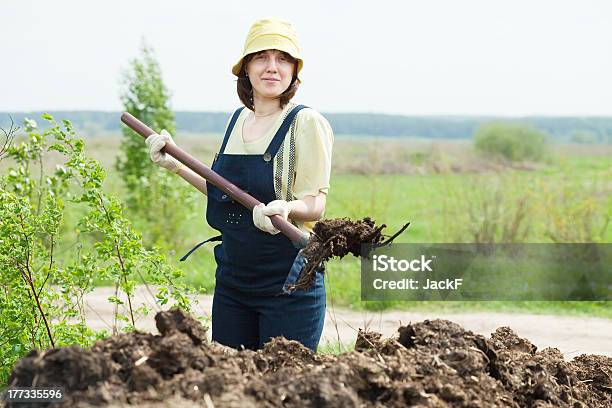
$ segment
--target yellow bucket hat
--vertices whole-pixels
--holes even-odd
[[[297,60],[297,68],[296,77],[302,69],[303,62],[296,32],[292,25],[287,21],[275,18],[266,18],[255,21],[250,29],[246,39],[243,52],[241,57],[232,69],[232,73],[237,76],[239,75],[244,57],[252,53],[272,49],[276,49],[287,53]]]

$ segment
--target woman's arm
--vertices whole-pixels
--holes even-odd
[[[302,222],[307,221],[316,221],[320,219],[324,213],[326,202],[326,194],[321,192],[316,196],[306,196],[302,199],[289,202],[289,217],[294,220]],[[178,170],[177,174],[205,195],[207,195],[206,180],[185,166]]]
[[[279,215],[286,219],[290,218],[295,221],[318,221],[322,216],[325,209],[326,193],[321,191],[317,196],[308,195],[301,199],[291,201],[279,200],[274,200],[267,204],[261,203],[253,208],[253,221],[256,227],[271,234],[275,234],[279,232],[272,224],[269,217],[273,215]]]
[[[171,135],[164,129],[158,134],[151,134],[145,141],[148,147],[151,160],[158,165],[180,176],[189,183],[205,195],[207,195],[207,190],[205,180],[200,176],[181,163],[175,158],[168,154],[162,151],[165,145],[169,143],[175,145]]]
[[[177,174],[182,178],[201,192],[207,196],[206,180],[188,168],[184,166],[178,170]]]
[[[326,202],[326,195],[323,191],[316,196],[309,195],[299,200],[294,200],[289,202],[289,216],[292,220],[301,222],[308,221],[318,221],[324,214]]]
[[[290,212],[289,217],[295,221],[301,222],[310,221],[318,221],[324,214],[331,170],[331,161],[333,141],[333,131],[325,118],[313,109],[303,109],[298,116],[296,124],[296,142],[295,151],[296,157],[294,182],[292,188],[293,196],[300,199],[289,202]]]

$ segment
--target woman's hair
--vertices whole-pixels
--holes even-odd
[[[246,74],[246,67],[256,53],[252,53],[244,57],[237,81],[237,92],[240,100],[250,110],[254,111],[253,98],[253,89],[250,81]],[[297,60],[292,57],[288,54],[284,53],[290,60],[294,62],[294,74],[290,85],[279,97],[281,107],[285,107],[289,101],[293,98],[298,89],[301,82],[297,77]]]

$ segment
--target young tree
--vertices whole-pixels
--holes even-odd
[[[121,146],[121,154],[117,157],[116,168],[121,174],[126,188],[126,202],[131,216],[145,233],[145,243],[178,245],[181,241],[178,232],[181,221],[188,212],[188,208],[176,208],[177,203],[185,204],[189,202],[185,186],[179,185],[179,180],[167,171],[156,166],[151,162],[146,145],[140,136],[127,127],[123,127],[123,140]],[[130,61],[129,69],[123,73],[120,96],[124,109],[156,131],[167,130],[176,140],[174,115],[170,107],[170,93],[163,82],[160,66],[156,60],[152,48],[143,41],[139,56]]]

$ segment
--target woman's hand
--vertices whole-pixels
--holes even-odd
[[[253,208],[253,221],[256,227],[263,231],[273,234],[276,234],[280,231],[274,227],[269,217],[273,215],[279,215],[286,219],[291,215],[292,220],[301,222],[306,221],[318,221],[322,216],[325,210],[326,200],[326,194],[321,192],[316,196],[307,196],[302,199],[288,202],[284,200],[275,200],[265,205],[262,203]]]
[[[151,160],[158,165],[175,173],[176,173],[185,166],[172,156],[161,151],[167,143],[171,144],[175,144],[170,134],[164,129],[158,134],[154,134],[148,137],[145,141],[148,147]]]
[[[265,232],[267,232],[273,235],[277,234],[281,231],[274,227],[269,217],[273,215],[279,215],[287,221],[290,210],[288,201],[283,200],[275,200],[265,205],[261,203],[253,208],[253,221],[256,227]]]

